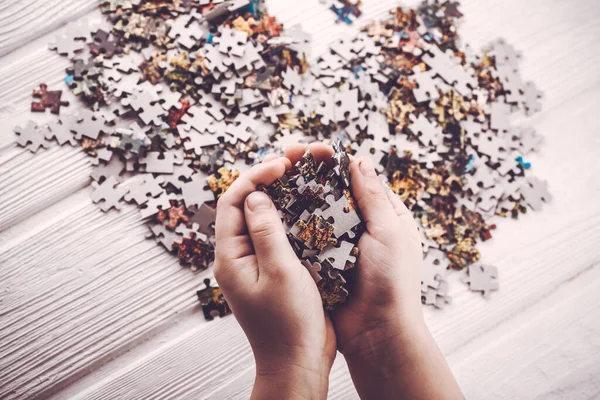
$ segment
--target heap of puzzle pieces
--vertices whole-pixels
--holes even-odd
[[[334,142],[334,153],[330,163],[321,162],[318,166],[309,151],[297,164],[281,178],[268,187],[261,189],[270,196],[279,211],[285,226],[288,237],[296,254],[311,274],[317,285],[325,308],[331,311],[345,302],[349,294],[343,272],[354,267],[358,250],[357,243],[365,228],[359,213],[355,208],[355,202],[350,190],[349,158],[341,142]]]
[[[65,114],[60,90],[50,90],[44,83],[33,91],[32,111],[43,112],[48,108],[59,116],[46,124],[27,122],[16,128],[17,142],[34,152],[54,142],[82,147],[93,159],[92,198],[106,212],[126,202],[139,206],[141,218],[147,219],[150,235],[183,263],[199,270],[209,267],[214,257],[215,204],[240,173],[291,142],[338,141],[352,155],[370,157],[387,183],[414,214],[423,244],[422,302],[441,308],[450,301],[446,277],[450,270],[459,270],[470,289],[487,295],[499,286],[496,267],[481,263],[477,243],[491,238],[492,216],[517,216],[528,209],[539,210],[551,197],[545,182],[531,175],[527,155],[540,147],[541,139],[531,127],[512,125],[513,114],[531,115],[541,110],[541,94],[532,82],[524,82],[519,73],[520,53],[500,39],[478,52],[458,44],[457,21],[461,16],[457,2],[424,1],[418,9],[394,8],[384,20],[368,22],[356,35],[338,38],[324,54],[310,55],[310,36],[298,25],[283,28],[260,1],[240,0],[102,0],[100,6],[108,19],[97,24],[68,25],[49,47],[72,61],[65,82],[86,107],[80,112]],[[343,240],[327,242],[337,266],[353,264],[354,256]],[[342,207],[327,197],[320,210],[335,221],[344,220]],[[300,216],[296,231],[323,227],[323,221]],[[312,183],[305,179],[297,188],[311,188]],[[334,3],[357,5],[356,1]]]

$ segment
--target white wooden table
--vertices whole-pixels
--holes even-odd
[[[146,230],[132,207],[104,215],[89,199],[89,159],[77,149],[54,146],[35,155],[15,146],[11,128],[31,117],[28,110],[32,89],[43,81],[53,88],[61,85],[67,60],[46,49],[54,31],[69,21],[101,19],[95,0],[0,0],[0,398],[114,398],[118,399],[243,398],[249,395],[253,379],[252,353],[234,317],[205,323],[194,293],[209,272],[193,274],[145,237]],[[545,93],[544,109],[529,122],[547,139],[540,153],[529,157],[535,174],[548,180],[555,200],[538,213],[530,213],[515,221],[502,219],[493,239],[482,246],[484,258],[500,269],[501,289],[488,301],[470,292],[454,277],[451,281],[454,304],[442,312],[425,309],[427,321],[468,398],[506,398],[583,399],[600,397],[600,149],[599,120],[600,6],[596,0],[467,0],[461,8],[465,16],[459,34],[476,48],[501,35],[523,52],[522,76],[534,81]],[[271,0],[269,10],[286,24],[299,22],[314,35],[314,52],[319,52],[340,33],[357,28],[336,25],[317,0]],[[342,399],[357,397],[342,358],[338,356],[331,375],[330,397]],[[365,0],[363,22],[385,14],[397,1]]]

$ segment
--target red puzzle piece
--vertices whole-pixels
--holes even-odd
[[[59,114],[60,108],[62,106],[68,106],[69,102],[60,100],[63,91],[58,90],[54,91],[48,91],[45,83],[40,84],[40,89],[33,90],[33,97],[42,99],[38,102],[31,102],[31,112],[44,112],[47,107],[50,107],[51,112],[55,114]]]

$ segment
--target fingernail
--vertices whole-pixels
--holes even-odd
[[[268,196],[264,193],[259,191],[252,192],[247,198],[246,201],[249,209],[254,212],[270,208],[272,203]]]
[[[361,172],[364,176],[376,176],[376,172],[375,171],[372,163],[370,159],[369,158],[365,158],[360,161],[359,168]]]

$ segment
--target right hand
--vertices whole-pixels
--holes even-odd
[[[353,196],[366,224],[366,229],[358,241],[359,254],[356,267],[346,272],[350,295],[348,301],[331,314],[339,350],[345,357],[355,386],[361,398],[394,399],[400,398],[421,399],[460,399],[464,398],[444,358],[424,322],[420,298],[422,251],[419,234],[412,214],[391,190],[386,190],[380,182],[370,160],[365,158],[351,159],[350,168],[351,188]],[[286,150],[286,156],[294,163],[307,148],[302,147]],[[311,151],[324,151],[322,145],[312,144]]]
[[[347,357],[367,358],[385,356],[391,343],[398,343],[399,336],[413,336],[426,329],[422,314],[420,285],[421,279],[422,250],[418,230],[412,214],[394,192],[384,189],[369,158],[352,158],[350,165],[351,190],[367,228],[358,242],[359,254],[355,268],[347,273],[350,295],[348,301],[332,313],[339,351]],[[286,155],[294,164],[308,147],[296,144],[286,149]],[[309,148],[313,151],[334,153],[330,146],[313,144]]]

